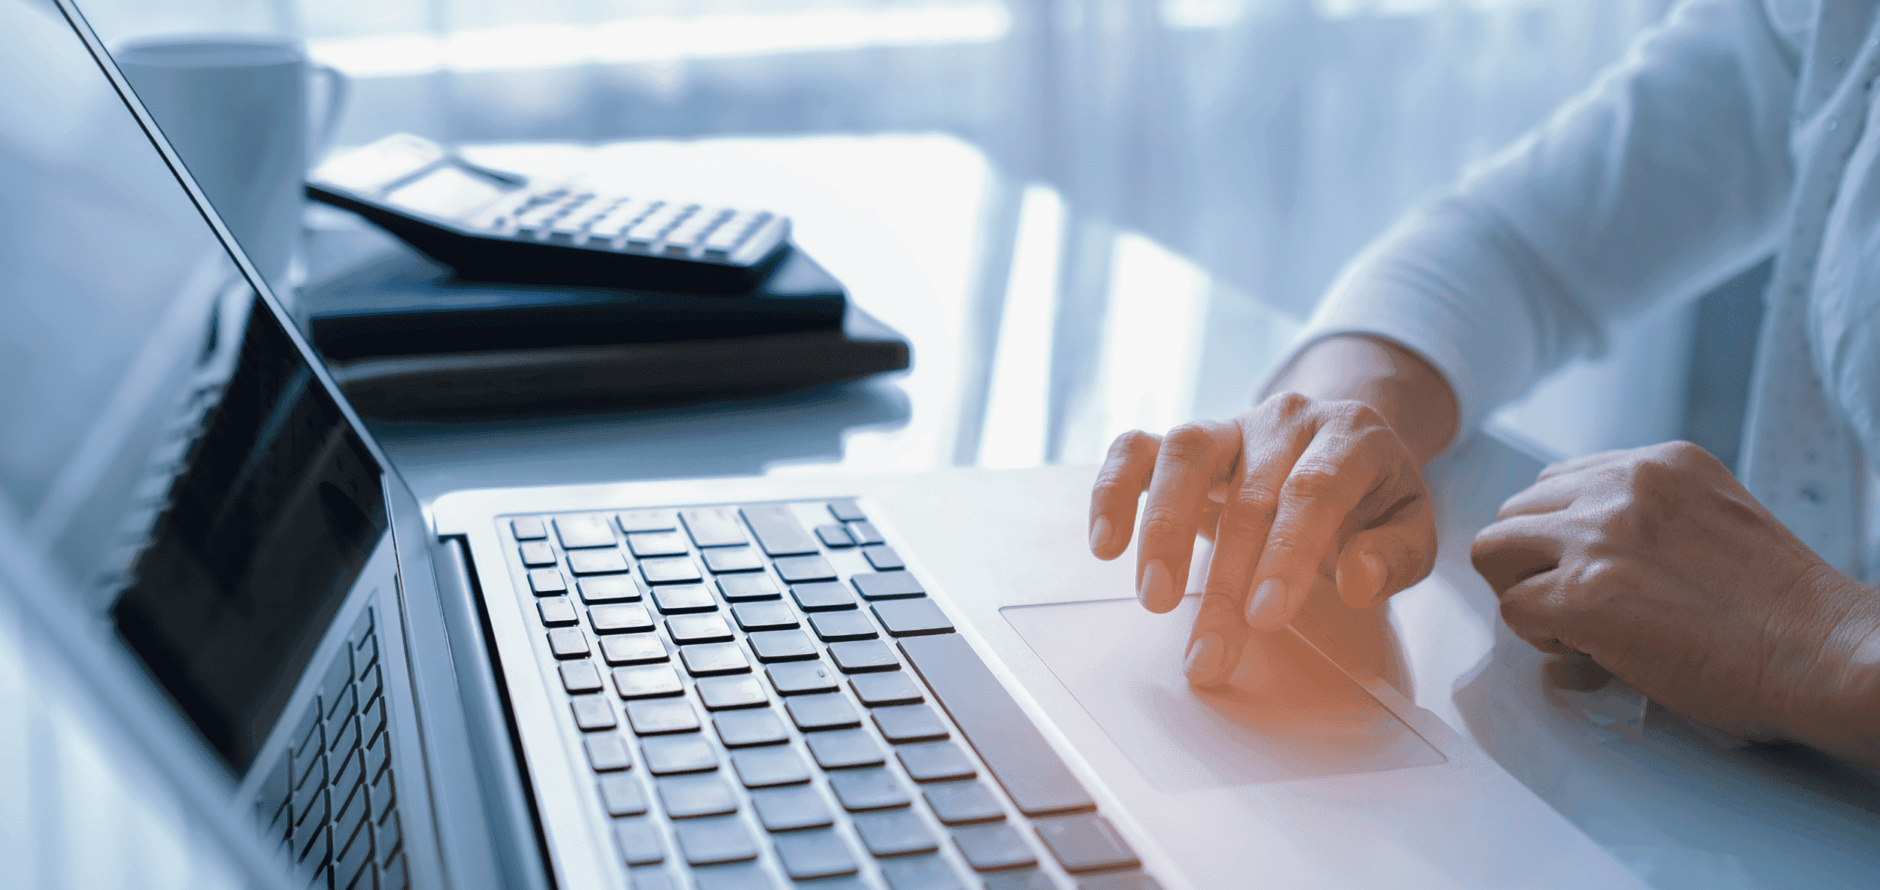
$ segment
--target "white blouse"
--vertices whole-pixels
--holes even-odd
[[[1861,575],[1870,523],[1862,515],[1869,466],[1880,456],[1880,117],[1872,112],[1880,69],[1880,0],[1694,0],[1682,4],[1635,46],[1624,61],[1532,133],[1468,174],[1452,191],[1409,215],[1346,269],[1309,324],[1300,345],[1338,333],[1370,333],[1398,341],[1431,361],[1455,386],[1466,430],[1572,357],[1600,352],[1609,323],[1662,301],[1691,299],[1772,254],[1777,257],[1753,376],[1740,475],[1753,494],[1822,555],[1842,570]]]

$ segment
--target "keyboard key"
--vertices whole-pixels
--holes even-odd
[[[863,704],[870,707],[921,703],[925,699],[918,685],[904,672],[895,671],[886,673],[863,674],[849,679],[851,689]],[[842,665],[841,657],[834,652],[832,647],[832,656]]]
[[[896,571],[905,569],[905,563],[894,549],[884,544],[876,544],[869,546],[863,546],[862,552],[866,559],[877,571],[882,572]]]
[[[373,740],[367,748],[365,762],[365,774],[368,781],[375,780],[382,771],[388,766],[390,758],[390,744],[387,735],[382,733],[378,738]]]
[[[1035,869],[1021,869],[1021,871],[996,871],[990,875],[985,875],[985,890],[1058,890],[1057,882],[1051,880],[1051,876]]]
[[[547,532],[543,522],[538,518],[522,518],[511,520],[511,526],[514,536],[519,540],[539,540],[547,537]]]
[[[811,613],[807,616],[810,626],[820,639],[827,642],[874,639],[878,634],[873,624],[862,613],[855,611]]]
[[[748,547],[731,547],[705,550],[701,553],[708,570],[714,573],[727,573],[760,571],[764,566],[764,560],[756,551]]]
[[[819,553],[819,549],[815,541],[806,533],[789,506],[780,504],[742,506],[739,511],[756,535],[760,546],[768,556],[777,557]]]
[[[1035,866],[1038,861],[1019,833],[1006,823],[954,829],[953,841],[971,867],[978,871],[991,871]]]
[[[635,732],[643,736],[697,731],[700,727],[696,711],[690,703],[682,698],[631,700],[626,705],[627,716]]]
[[[557,628],[547,631],[547,636],[553,655],[559,659],[567,659],[585,657],[589,651],[585,634],[578,628]]]
[[[734,604],[731,609],[734,619],[743,631],[754,632],[797,628],[799,624],[795,614],[788,606],[778,601],[746,602]]]
[[[803,611],[812,612],[854,609],[857,603],[846,587],[836,582],[811,582],[803,584],[793,585],[791,589],[792,597]]]
[[[935,816],[944,824],[951,826],[1004,820],[1005,813],[994,795],[979,782],[932,783],[923,787],[922,792]]]
[[[849,769],[884,765],[885,756],[877,742],[866,732],[857,729],[816,733],[805,738],[812,756],[820,767],[826,770]]]
[[[715,714],[712,719],[721,741],[727,748],[736,748],[776,744],[788,741],[789,735],[781,721],[774,712],[767,709],[759,711],[735,711]]]
[[[843,521],[857,521],[866,519],[865,515],[861,510],[854,499],[850,498],[832,500],[828,504],[828,510],[834,518]]]
[[[367,820],[367,804],[366,795],[356,793],[336,818],[334,826],[335,830],[334,836],[342,858],[347,856],[355,842],[361,838],[360,830]],[[366,834],[365,842],[369,849],[370,837]]]
[[[786,874],[795,881],[855,874],[858,870],[858,865],[841,836],[833,830],[799,831],[776,838],[778,856]]]
[[[557,534],[564,548],[571,549],[602,547],[612,547],[615,543],[615,538],[604,517],[594,516],[563,516],[555,518],[554,523]]]
[[[748,861],[697,867],[690,870],[695,890],[775,890],[775,886],[760,863]],[[648,885],[639,875],[635,875],[634,890],[680,890],[676,884]]]
[[[822,793],[815,788],[798,786],[782,788],[751,791],[750,796],[752,805],[765,829],[772,832],[781,832],[815,828],[827,828],[833,824],[833,816]]]
[[[670,665],[645,665],[614,668],[612,672],[613,681],[617,692],[622,699],[632,700],[683,695],[684,685],[676,672]]]
[[[761,685],[753,676],[719,676],[703,678],[697,681],[696,688],[702,702],[708,711],[767,706],[769,700]]]
[[[653,630],[654,623],[645,606],[637,603],[609,603],[588,607],[590,623],[597,634],[637,633]]]
[[[809,556],[776,558],[774,565],[779,575],[786,583],[795,584],[805,582],[834,580],[838,577],[835,569],[823,556]]]
[[[576,575],[599,575],[623,573],[628,571],[628,566],[624,557],[618,550],[610,548],[606,550],[593,550],[571,551],[568,558],[571,572]]]
[[[685,615],[668,618],[666,622],[668,632],[673,641],[681,646],[697,643],[726,642],[733,638],[729,627],[721,616],[716,614]]]
[[[600,645],[603,659],[610,665],[645,664],[667,661],[669,656],[663,640],[655,634],[637,634],[624,636],[610,636],[601,638]]]
[[[681,509],[679,516],[693,541],[700,548],[719,548],[745,544],[747,539],[737,518],[729,509],[721,508]]]
[[[643,532],[668,531],[677,529],[675,514],[669,510],[645,510],[624,512],[616,515],[617,522],[622,532],[628,534]]]
[[[641,745],[647,770],[654,775],[661,776],[714,771],[718,766],[718,757],[712,746],[701,737],[694,735],[680,736],[662,736],[645,739]]]
[[[1078,890],[1162,890],[1162,886],[1154,877],[1138,872],[1122,873],[1091,876],[1078,881]],[[995,890],[989,881],[988,890]]]
[[[906,791],[892,773],[885,769],[876,768],[834,772],[829,774],[829,785],[844,808],[851,812],[858,812],[905,807],[911,802]]]
[[[356,647],[353,660],[360,682],[364,682],[367,674],[375,669],[377,665],[378,651],[376,635],[366,635]]]
[[[342,762],[350,750],[361,747],[363,742],[358,733],[359,724],[356,718],[348,715],[342,725],[335,729],[332,723],[328,723],[327,739],[329,760],[329,767],[336,762]]]
[[[956,743],[948,741],[902,745],[895,749],[898,758],[911,779],[918,783],[971,779],[977,775],[976,767]]]
[[[311,793],[306,795],[296,794],[294,799],[296,836],[300,836],[327,822],[329,815],[330,796],[325,788],[316,786]]]
[[[765,670],[773,686],[780,695],[788,696],[805,694],[833,692],[838,688],[836,676],[829,668],[819,662],[797,662],[770,664]]]
[[[791,747],[774,746],[770,747],[740,749],[731,753],[733,766],[744,786],[751,789],[807,783],[810,778],[809,768],[799,753]]]
[[[796,696],[785,701],[785,707],[798,729],[805,732],[856,727],[860,725],[860,717],[846,698],[837,693]]]
[[[899,646],[961,732],[1013,800],[1020,812],[1033,816],[1096,808],[1094,800],[964,639],[955,633],[904,639]]]
[[[696,866],[751,860],[757,857],[758,849],[742,820],[731,818],[721,818],[674,824],[673,829],[678,844],[688,864]]]
[[[564,578],[558,569],[551,568],[531,569],[528,574],[531,591],[538,596],[559,595],[567,592],[568,588]]]
[[[891,649],[884,643],[877,640],[860,641],[835,643],[829,647],[830,656],[837,666],[846,673],[857,673],[891,671],[898,671],[900,666]]]
[[[890,890],[963,890],[964,885],[957,879],[945,859],[937,855],[921,855],[889,859],[881,862],[882,872]]]
[[[402,834],[398,817],[394,814],[379,825],[374,831],[374,839],[377,855],[382,860],[388,859],[392,854],[400,849],[402,842]]]
[[[588,604],[622,602],[633,602],[641,599],[645,592],[638,580],[628,575],[612,575],[608,576],[589,577],[578,579],[577,583],[582,600]]]
[[[603,688],[601,676],[592,662],[585,660],[566,662],[558,665],[560,677],[564,690],[572,694],[598,692]]]
[[[578,623],[578,617],[571,602],[565,597],[552,597],[537,601],[538,611],[542,622],[545,626],[552,627],[572,626]]]
[[[597,731],[616,728],[617,724],[613,706],[603,695],[580,696],[571,701],[571,707],[578,727],[584,731]]]
[[[665,857],[664,846],[656,826],[649,820],[641,819],[615,821],[614,835],[623,860],[629,866],[653,865],[663,862]]]
[[[892,743],[899,743],[945,739],[949,736],[949,731],[936,712],[927,705],[908,705],[879,708],[873,711],[872,716],[884,739]]]
[[[938,840],[918,815],[908,810],[856,814],[853,824],[864,845],[873,856],[880,857],[899,856],[920,853],[932,853],[938,850]]]
[[[608,772],[629,769],[633,762],[630,750],[623,739],[618,734],[608,733],[604,735],[591,735],[583,739],[587,757],[593,770],[597,772]]]
[[[826,546],[832,548],[845,548],[854,546],[855,542],[845,527],[840,523],[817,526],[815,532],[818,539]],[[551,550],[550,558],[553,559]]]
[[[781,595],[781,590],[773,579],[767,574],[743,574],[720,577],[716,580],[725,601],[736,602],[755,600],[778,599]]]
[[[668,615],[675,614],[709,612],[718,610],[717,602],[705,584],[678,584],[658,587],[652,589],[652,598],[660,613]]]
[[[356,694],[352,686],[346,686],[335,695],[322,698],[327,708],[327,719],[329,723],[340,720],[344,720],[346,716],[355,711],[357,705]]]
[[[818,655],[817,649],[808,636],[797,630],[752,633],[746,639],[759,662],[766,663],[815,659]]]
[[[386,716],[384,704],[384,699],[382,697],[375,699],[361,713],[360,734],[368,743],[379,735],[386,725]]]
[[[655,585],[701,581],[702,577],[696,564],[691,557],[666,557],[642,560],[640,564],[641,573],[648,584]]]
[[[331,837],[324,816],[319,821],[310,823],[304,831],[297,830],[294,840],[294,845],[299,848],[299,858],[310,863],[322,863],[331,856]]]
[[[730,786],[717,774],[661,778],[655,783],[666,814],[674,820],[731,814],[737,811],[737,801]]]
[[[409,879],[405,857],[401,854],[395,856],[387,862],[381,871],[377,890],[406,890],[409,886]]]
[[[749,662],[742,650],[734,642],[683,646],[680,651],[680,656],[688,671],[693,677],[700,677],[744,673],[748,673],[751,669]]]
[[[680,556],[687,554],[689,550],[683,537],[675,532],[628,534],[628,548],[637,558]]]
[[[624,773],[605,776],[600,779],[599,788],[604,806],[609,815],[617,817],[642,815],[648,811],[648,804],[640,783],[630,775]]]
[[[876,545],[884,543],[884,539],[872,524],[866,521],[848,522],[848,529],[852,537],[861,545]]]
[[[1037,834],[1066,871],[1078,873],[1140,867],[1140,861],[1113,826],[1100,815],[1086,814],[1037,820],[1034,825]]]
[[[536,568],[556,565],[557,557],[553,547],[544,541],[536,541],[520,544],[519,551],[522,563],[525,567]]]
[[[933,600],[928,598],[876,602],[870,607],[890,636],[899,637],[952,633],[955,629],[950,620]]]
[[[394,776],[392,770],[386,769],[373,782],[368,791],[375,812],[379,814],[379,818],[383,819],[389,814],[393,813],[393,808],[396,801]]]
[[[874,600],[919,597],[925,596],[925,591],[911,573],[901,572],[860,573],[853,575],[850,580],[858,593],[865,599]]]

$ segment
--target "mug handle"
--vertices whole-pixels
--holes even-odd
[[[321,123],[314,131],[310,157],[317,160],[330,145],[344,112],[350,92],[350,79],[342,72],[331,65],[317,64],[311,66],[311,74],[324,79],[327,83],[323,94],[325,106],[324,113],[320,115]]]

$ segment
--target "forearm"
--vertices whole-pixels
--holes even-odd
[[[1383,415],[1421,464],[1426,464],[1456,437],[1460,409],[1451,385],[1436,368],[1404,347],[1380,338],[1358,335],[1337,335],[1318,341],[1296,356],[1273,380],[1261,397],[1281,392],[1294,392],[1317,399],[1361,401]]]

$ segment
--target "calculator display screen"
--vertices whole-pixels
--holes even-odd
[[[440,165],[431,172],[386,194],[382,200],[391,205],[436,217],[451,219],[469,214],[490,204],[512,188],[488,178],[452,165]]]

